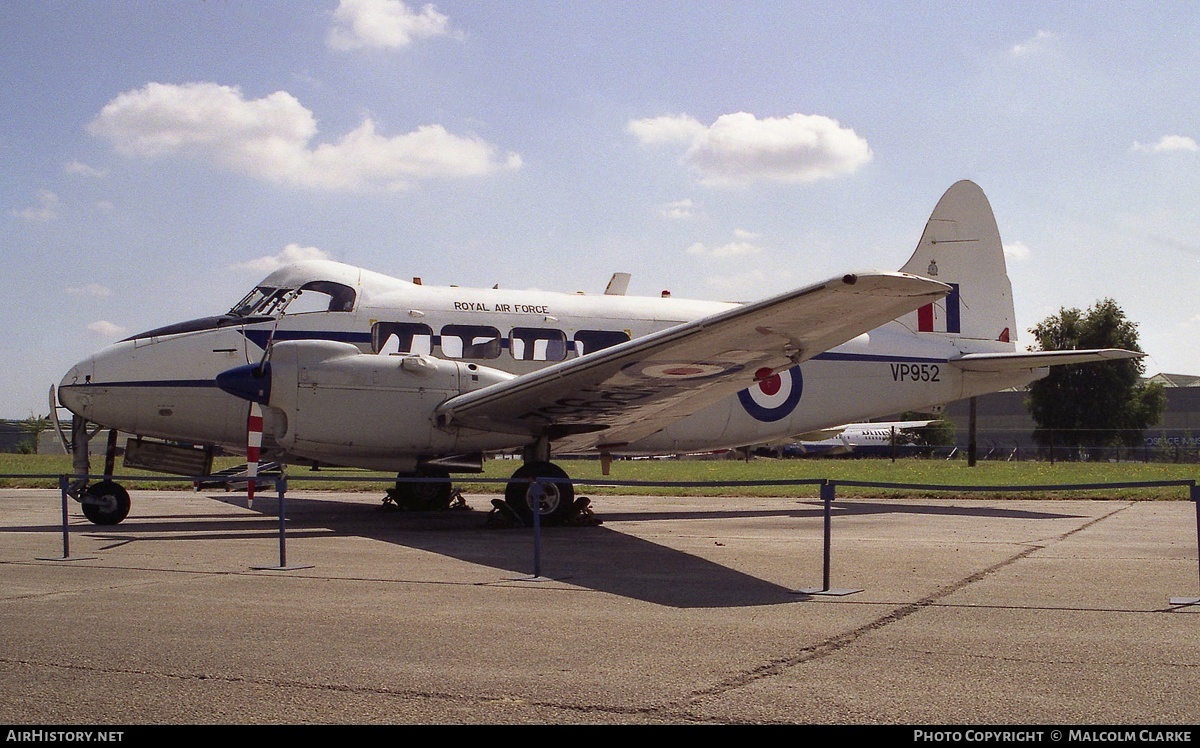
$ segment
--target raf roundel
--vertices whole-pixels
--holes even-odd
[[[775,422],[787,417],[793,412],[800,399],[802,392],[802,375],[799,367],[792,367],[781,374],[764,369],[756,373],[756,384],[738,393],[738,397],[744,409],[755,419],[764,422]]]
[[[623,371],[629,375],[658,380],[702,380],[736,373],[742,369],[742,365],[726,362],[692,362],[638,362],[624,367]]]

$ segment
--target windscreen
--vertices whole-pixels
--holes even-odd
[[[319,280],[309,282],[297,289],[260,286],[252,291],[230,310],[230,314],[239,317],[266,316],[277,316],[286,310],[290,314],[313,312],[347,312],[353,310],[356,294],[353,288],[336,282]]]

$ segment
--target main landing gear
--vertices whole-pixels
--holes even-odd
[[[533,525],[535,507],[538,512],[540,523],[549,526],[571,523],[584,516],[591,517],[590,502],[587,498],[576,499],[574,487],[565,471],[556,465],[547,461],[527,462],[515,471],[505,488],[505,499],[494,499],[492,503],[509,524]],[[452,486],[449,471],[439,468],[424,468],[414,472],[399,472],[394,487],[387,489],[384,507],[410,511],[432,511],[462,508],[466,506],[459,490]]]
[[[536,514],[538,522],[547,526],[579,523],[581,518],[594,518],[588,498],[576,498],[574,485],[564,470],[547,459],[549,451],[547,441],[540,440],[526,450],[524,462],[513,474],[505,486],[504,498],[491,500],[495,510],[492,519],[498,516],[505,525],[532,526]],[[432,511],[462,508],[466,506],[460,492],[451,483],[449,470],[443,467],[425,465],[415,471],[398,473],[395,485],[386,492],[384,507],[413,511]]]
[[[574,516],[576,503],[574,488],[567,475],[561,468],[547,461],[526,463],[514,473],[505,489],[505,501],[526,525],[532,524],[535,510],[539,513],[540,522],[550,525],[562,524]]]
[[[403,510],[443,510],[452,508],[463,499],[452,485],[449,471],[441,468],[425,468],[412,473],[398,473],[395,487],[388,489],[384,503]]]

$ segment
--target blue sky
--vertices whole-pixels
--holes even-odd
[[[0,248],[5,280],[0,418],[45,414],[48,390],[75,361],[129,333],[226,310],[283,258],[319,255],[425,283],[600,291],[615,270],[634,274],[629,293],[746,301],[850,271],[900,268],[944,189],[963,177],[980,183],[995,208],[1014,286],[1021,346],[1032,341],[1028,329],[1065,306],[1084,308],[1111,296],[1138,325],[1149,372],[1200,374],[1200,311],[1189,295],[1200,277],[1200,4],[1167,2],[861,2],[608,0],[404,3],[395,0],[210,0],[70,2],[11,0],[0,6]]]

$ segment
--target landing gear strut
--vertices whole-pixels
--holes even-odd
[[[131,507],[131,500],[128,492],[111,478],[114,472],[117,438],[117,432],[114,428],[109,430],[106,452],[104,480],[88,486],[86,477],[89,473],[89,445],[91,437],[98,431],[88,431],[88,422],[77,416],[73,419],[70,446],[75,474],[86,476],[73,482],[67,493],[80,502],[85,517],[95,525],[117,525],[127,517]]]

